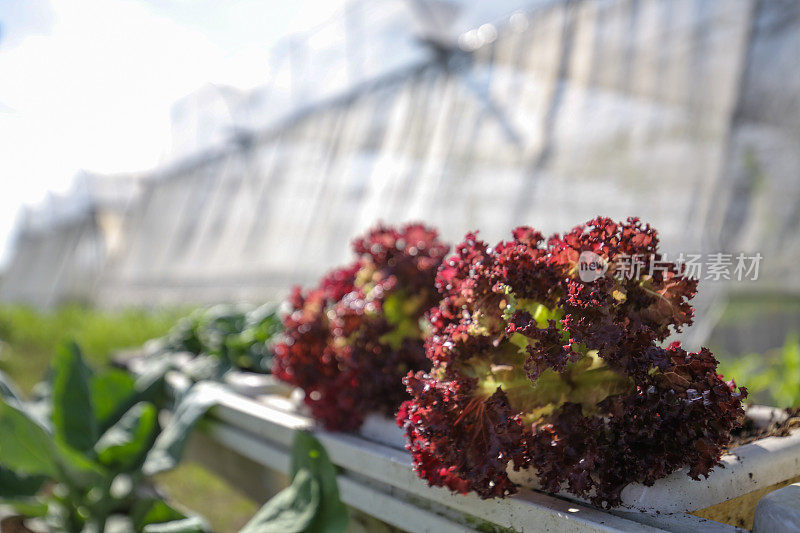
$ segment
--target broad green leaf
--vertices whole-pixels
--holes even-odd
[[[45,378],[34,386],[29,396],[29,400],[25,402],[24,409],[34,420],[51,433],[53,432],[52,423],[52,384],[49,370]]]
[[[118,471],[125,471],[134,467],[142,460],[152,444],[157,430],[157,409],[153,404],[141,402],[132,407],[119,421],[102,435],[94,447],[99,463]]]
[[[58,348],[53,363],[53,408],[52,417],[56,440],[82,452],[91,451],[98,436],[98,427],[95,419],[90,390],[90,371],[84,362],[79,348],[73,341]]]
[[[48,511],[48,507],[47,503],[36,497],[26,496],[22,496],[17,498],[0,498],[0,504],[7,506],[13,509],[15,513],[30,518],[36,518],[45,516]]]
[[[1,371],[0,372],[0,398],[14,404],[19,405],[22,403],[22,396],[16,386],[8,375]]]
[[[55,476],[57,472],[53,441],[47,431],[31,419],[26,413],[0,399],[0,465],[21,474],[40,474],[50,476]]]
[[[0,467],[0,500],[23,497],[30,497],[35,495],[43,485],[47,478],[40,475],[28,475],[18,474],[6,468]]]
[[[136,502],[130,514],[135,531],[142,531],[147,525],[175,521],[187,518],[185,514],[175,509],[161,499],[153,498],[149,499],[141,499]]]
[[[339,498],[336,467],[331,462],[324,448],[318,440],[307,432],[300,431],[296,433],[291,453],[291,475],[293,479],[303,469],[307,470],[319,484],[321,498],[319,511],[308,529],[309,532],[330,533],[340,533],[346,529],[349,519],[349,514],[347,508]]]
[[[174,468],[179,462],[194,426],[217,401],[216,389],[200,384],[191,388],[176,409],[172,419],[157,438],[155,444],[148,454],[143,467],[144,475],[153,475]]]
[[[154,357],[148,361],[148,365],[143,374],[136,378],[135,388],[136,392],[134,403],[141,401],[147,401],[157,405],[162,405],[167,396],[166,379],[167,372],[173,369],[173,363],[171,359],[167,354],[162,356]]]
[[[191,517],[164,523],[152,524],[145,526],[143,533],[207,533],[210,529],[207,523],[200,517],[195,516]]]
[[[128,410],[139,402],[147,402],[161,406],[166,398],[165,375],[173,367],[168,358],[154,358],[144,373],[137,378],[124,371],[118,370],[112,370],[93,377],[91,383],[92,401],[99,427],[99,433],[105,432],[112,426],[117,423]]]
[[[311,525],[320,508],[321,498],[321,491],[319,482],[314,478],[308,469],[302,468],[296,474],[291,485],[270,499],[244,527],[239,533],[302,533],[310,530]]]
[[[49,431],[49,409],[39,409],[38,402],[23,401],[23,396],[11,378],[0,370],[0,398],[9,404],[21,410],[30,418],[39,425]]]
[[[106,482],[110,474],[99,464],[92,459],[89,455],[79,451],[60,441],[55,441],[55,450],[62,473],[72,485],[86,489],[93,487]]]
[[[90,383],[91,396],[95,417],[102,430],[106,430],[118,421],[123,414],[137,402],[134,398],[136,392],[135,383],[135,378],[125,371],[114,369],[92,377]]]

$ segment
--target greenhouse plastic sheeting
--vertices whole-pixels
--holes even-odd
[[[405,60],[367,76],[269,121],[269,126],[184,157],[155,173],[126,220],[124,252],[104,267],[98,297],[105,304],[261,299],[283,296],[293,283],[308,283],[327,269],[348,259],[348,240],[379,220],[394,222],[422,219],[440,228],[445,238],[455,243],[476,228],[489,243],[509,236],[512,227],[526,223],[547,232],[560,231],[600,214],[620,219],[636,214],[659,228],[664,249],[672,259],[680,253],[759,252],[764,256],[758,282],[702,282],[701,312],[730,291],[797,291],[796,263],[800,257],[800,150],[800,70],[800,4],[790,1],[617,0],[604,2],[575,0],[537,3],[494,22],[431,44],[402,45]],[[369,28],[373,10],[360,19]],[[349,49],[365,49],[355,40]]]

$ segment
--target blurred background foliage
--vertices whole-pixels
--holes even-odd
[[[792,333],[787,337],[783,346],[763,353],[750,353],[738,358],[724,358],[720,365],[719,370],[724,376],[734,378],[738,384],[747,387],[749,392],[749,400],[753,403],[772,405],[783,407],[793,407],[800,406],[800,339],[796,333]]]
[[[87,362],[97,368],[109,364],[112,356],[117,350],[139,347],[148,340],[165,335],[181,318],[192,312],[190,308],[160,308],[156,310],[129,309],[113,310],[97,310],[78,305],[68,305],[48,311],[38,311],[22,305],[0,305],[0,368],[11,376],[25,393],[29,393],[36,383],[43,379],[58,345],[67,339],[74,339],[83,349]],[[158,476],[157,481],[170,496],[187,508],[201,510],[214,530],[222,533],[235,532],[250,519],[259,506],[244,497],[226,482],[196,463],[187,461],[173,471]]]
[[[27,392],[43,377],[56,346],[67,339],[73,339],[81,346],[90,365],[99,366],[107,362],[113,352],[122,348],[139,346],[149,339],[164,335],[188,309],[135,310],[101,311],[77,305],[69,305],[46,311],[40,311],[21,305],[0,306],[0,367],[15,379],[21,389]]]
[[[727,303],[714,330],[706,343],[720,362],[719,372],[727,378],[734,378],[736,383],[747,387],[749,391],[748,402],[783,407],[800,407],[800,299],[790,295],[750,295],[731,298]]]

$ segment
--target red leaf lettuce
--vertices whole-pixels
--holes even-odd
[[[689,354],[677,344],[661,347],[670,333],[692,323],[693,309],[689,302],[696,292],[697,282],[685,276],[681,266],[666,262],[658,252],[657,231],[633,218],[623,223],[600,217],[546,241],[539,232],[525,227],[514,230],[513,240],[490,247],[471,233],[439,270],[435,281],[443,299],[430,313],[432,332],[425,345],[433,367],[429,372],[410,373],[404,381],[412,398],[401,407],[397,419],[406,431],[418,474],[430,483],[461,492],[474,491],[484,498],[505,496],[516,491],[508,470],[533,467],[544,490],[554,492],[565,489],[600,506],[619,506],[622,488],[633,481],[648,485],[684,466],[693,479],[708,473],[718,462],[730,433],[743,417],[741,402],[747,393],[716,374],[717,361],[707,349]],[[581,254],[594,261],[595,279],[581,280]]]
[[[437,270],[449,248],[439,240],[436,231],[420,224],[410,224],[397,228],[380,225],[352,243],[357,257],[353,264],[333,271],[322,279],[318,287],[307,291],[295,288],[289,300],[291,310],[284,319],[285,340],[276,347],[272,373],[280,379],[304,389],[306,402],[313,416],[329,429],[350,431],[359,428],[368,412],[376,412],[392,415],[408,396],[401,380],[408,372],[431,368],[424,349],[425,312],[440,300],[434,284]]]

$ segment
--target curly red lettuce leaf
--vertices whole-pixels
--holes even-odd
[[[409,437],[409,448],[414,458],[416,472],[433,486],[445,486],[457,492],[475,491],[484,498],[504,496],[517,491],[506,472],[510,461],[518,468],[526,465],[525,442],[526,436],[518,415],[514,414],[504,393],[499,389],[487,397],[474,394],[477,380],[464,378],[448,381],[434,379],[423,372],[408,375],[404,381],[415,400],[404,403],[398,414],[398,422],[402,424]]]
[[[436,231],[421,224],[408,224],[398,228],[380,225],[352,242],[356,259],[351,266],[336,270],[322,279],[318,287],[305,292],[297,287],[288,302],[292,310],[284,318],[285,340],[276,347],[273,375],[305,390],[305,401],[314,417],[329,429],[349,431],[357,430],[371,411],[391,415],[408,396],[401,381],[408,372],[430,368],[424,347],[424,314],[440,300],[434,284],[438,268],[449,249],[439,239]]]
[[[440,268],[435,284],[443,296],[438,307],[430,311],[431,334],[424,345],[433,370],[405,379],[412,398],[397,415],[408,436],[418,473],[432,484],[476,492],[483,497],[503,496],[515,490],[506,469],[533,466],[544,488],[554,492],[565,489],[604,507],[619,505],[622,488],[630,482],[649,484],[685,466],[694,479],[716,467],[731,431],[743,418],[741,402],[747,393],[716,375],[717,362],[707,349],[689,354],[677,345],[660,347],[667,336],[691,324],[697,283],[659,253],[656,230],[634,218],[621,223],[599,217],[566,233],[547,239],[531,228],[516,228],[512,240],[491,247],[470,233]],[[587,256],[593,263],[592,277],[582,276]]]

